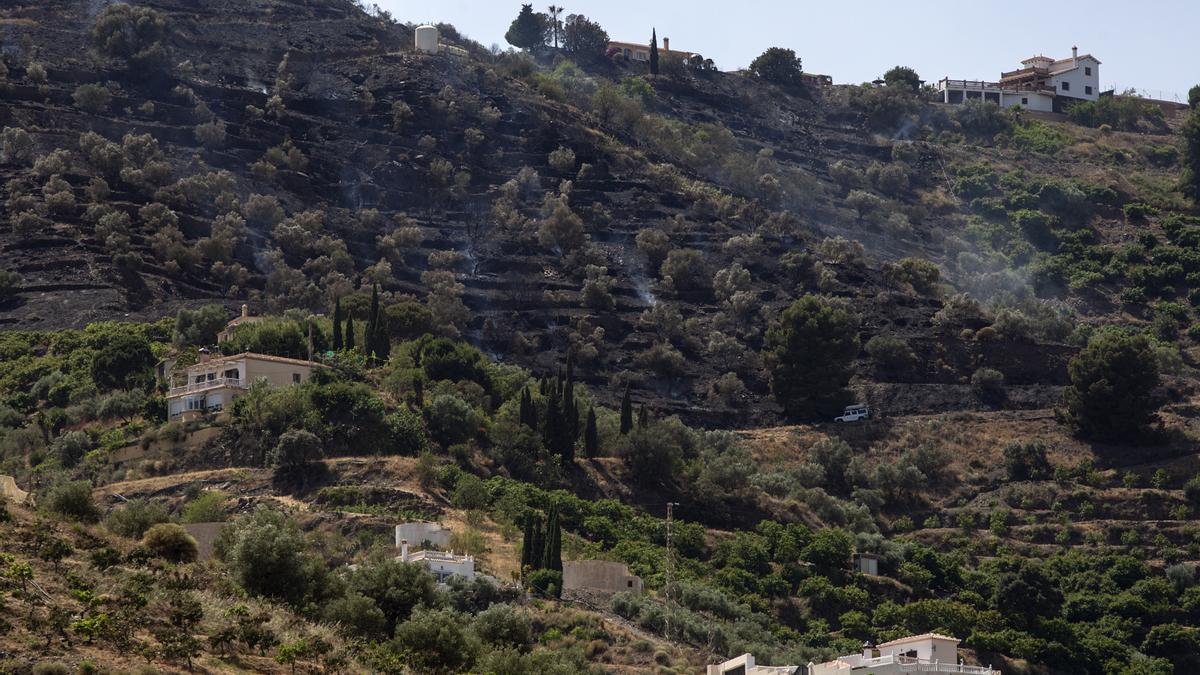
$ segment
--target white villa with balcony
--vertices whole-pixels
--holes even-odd
[[[835,660],[820,664],[808,663],[808,675],[849,675],[853,673],[865,672],[874,675],[890,675],[902,673],[961,673],[969,675],[1001,675],[1000,671],[987,667],[964,664],[958,654],[959,639],[934,633],[928,633],[894,640],[877,645],[864,644],[862,653],[842,656]]]
[[[1041,55],[1023,60],[1021,69],[1001,73],[1000,81],[942,79],[936,86],[946,104],[961,104],[971,100],[981,100],[995,103],[1003,108],[1019,106],[1026,109],[1043,112],[1063,112],[1070,104],[1080,101],[1094,101],[1100,97],[1099,74],[1100,61],[1090,54],[1079,55],[1077,47],[1072,47],[1072,57],[1057,60]]]
[[[174,421],[186,421],[207,414],[221,414],[255,382],[264,381],[273,388],[289,386],[307,381],[314,369],[325,367],[315,362],[247,352],[231,356],[212,358],[203,350],[198,363],[172,375],[174,381],[167,394],[169,418]]]

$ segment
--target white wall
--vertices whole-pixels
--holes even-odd
[[[941,663],[957,663],[957,643],[952,640],[946,640],[935,638],[929,638],[922,640],[904,643],[880,648],[880,656],[905,654],[913,650],[917,651],[917,658],[921,660],[933,661],[935,660]]]
[[[1009,108],[1018,105],[1025,109],[1043,112],[1053,112],[1053,97],[1048,95],[1042,95],[1032,92],[1018,92],[1016,93],[1005,93],[1002,97],[1002,107]]]
[[[1100,91],[1099,82],[1099,70],[1100,64],[1093,59],[1087,58],[1081,58],[1078,62],[1078,67],[1051,76],[1050,80],[1060,95],[1089,100],[1096,100],[1099,96]],[[1066,90],[1061,89],[1063,81],[1069,83],[1070,89]],[[1086,75],[1086,68],[1091,68],[1091,76]],[[1086,87],[1092,87],[1092,92],[1088,95]]]

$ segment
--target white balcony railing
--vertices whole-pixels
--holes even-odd
[[[895,665],[897,672],[928,673],[961,673],[967,675],[992,675],[997,672],[988,667],[934,661],[899,655],[888,655],[874,658],[857,658],[852,665],[853,669],[868,668],[876,668]]]
[[[185,385],[170,388],[167,396],[176,396],[196,392],[205,391],[218,388],[244,388],[245,386],[240,378],[216,378],[211,380],[207,380],[200,382],[191,382]]]

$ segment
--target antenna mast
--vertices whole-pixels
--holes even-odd
[[[673,523],[673,507],[679,504],[669,501],[666,505],[666,554],[665,577],[665,589],[667,609],[665,623],[665,631],[667,639],[671,639],[670,627],[673,614],[673,597],[672,593],[674,570],[673,539],[672,527]]]

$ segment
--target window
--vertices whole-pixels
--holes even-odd
[[[292,376],[292,380],[293,384],[299,384],[301,381],[302,377],[300,373],[293,373]]]
[[[1061,89],[1064,91],[1069,91],[1070,89],[1070,84],[1071,83],[1063,81],[1065,82],[1061,82]]]
[[[1085,94],[1090,95],[1093,93],[1093,87],[1091,86],[1085,86]]]
[[[1090,67],[1085,67],[1084,72],[1085,70],[1085,76],[1092,76],[1092,68]]]
[[[239,376],[237,368],[227,369],[229,370],[224,371],[223,376],[224,378],[237,380]]]
[[[633,583],[632,579],[628,579],[630,580],[627,580],[627,588],[631,588],[633,587]]]
[[[1026,105],[1027,106],[1029,102],[1027,97],[1022,97],[1021,101],[1022,105]]]
[[[197,411],[195,410],[203,411],[205,408],[205,399],[202,395],[198,397],[191,397],[186,400],[186,409],[190,411]]]

